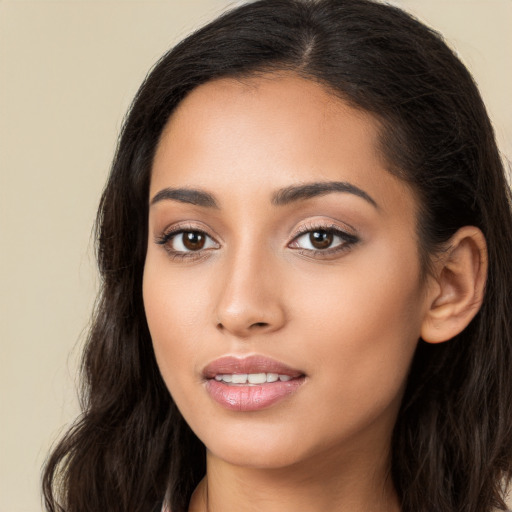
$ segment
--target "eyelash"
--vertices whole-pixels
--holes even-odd
[[[187,252],[183,251],[177,251],[171,248],[169,243],[176,237],[181,234],[188,233],[196,233],[204,236],[209,239],[213,240],[217,244],[215,240],[203,230],[191,225],[177,225],[156,238],[155,242],[159,245],[162,245],[172,259],[173,260],[198,259],[205,256],[205,252],[210,249],[203,249],[196,251],[191,251]]]
[[[339,238],[343,241],[339,244],[325,249],[306,249],[298,247],[293,249],[298,251],[300,255],[305,255],[309,257],[318,258],[327,258],[340,254],[349,250],[357,243],[359,242],[359,238],[355,235],[346,232],[342,230],[336,225],[314,224],[302,226],[299,231],[295,233],[291,243],[295,242],[304,235],[321,231]]]
[[[304,226],[294,234],[292,240],[287,246],[294,250],[298,250],[299,254],[318,259],[330,257],[344,252],[360,241],[358,237],[345,231],[334,225],[329,225],[315,224]],[[156,244],[162,245],[172,259],[172,260],[201,259],[212,248],[200,249],[196,251],[177,251],[171,248],[169,243],[176,237],[185,233],[196,233],[204,236],[217,244],[216,240],[203,230],[191,225],[178,225],[154,239]],[[306,249],[299,247],[290,247],[290,245],[308,233],[320,232],[321,231],[341,239],[343,242],[335,246],[324,249]]]

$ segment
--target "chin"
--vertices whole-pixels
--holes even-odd
[[[248,447],[244,445],[238,445],[222,448],[216,452],[210,452],[216,457],[231,465],[251,469],[264,469],[268,470],[285,468],[293,465],[300,461],[300,455],[290,447],[275,447],[274,449],[267,447],[263,449],[256,447]]]
[[[277,469],[290,466],[300,461],[303,455],[300,449],[300,439],[285,432],[269,433],[256,432],[252,429],[252,431],[236,432],[223,431],[222,435],[218,433],[203,441],[209,453],[218,458],[232,465],[248,468],[259,469]]]

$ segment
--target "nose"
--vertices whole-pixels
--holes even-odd
[[[220,292],[217,303],[216,311],[217,329],[230,334],[239,338],[247,338],[256,334],[272,333],[282,328],[286,322],[286,316],[282,292],[283,284],[279,274],[278,266],[271,255],[262,253],[262,251],[249,249],[233,255],[225,261],[218,284]]]

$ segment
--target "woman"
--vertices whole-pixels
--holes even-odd
[[[185,40],[161,59],[140,89],[128,115],[98,215],[98,260],[104,284],[84,356],[85,390],[84,415],[52,453],[45,470],[44,487],[47,510],[200,511],[262,510],[441,511],[480,512],[506,508],[503,499],[512,466],[511,298],[512,217],[509,192],[489,120],[472,78],[439,36],[396,8],[364,0],[262,0],[232,10]]]

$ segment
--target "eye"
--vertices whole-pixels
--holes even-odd
[[[215,242],[207,235],[203,232],[199,231],[182,231],[173,235],[169,242],[172,249],[179,252],[198,251],[204,249],[211,248],[216,246]]]
[[[335,241],[336,237],[332,231],[320,230],[316,230],[308,233],[297,238],[297,245],[303,248],[314,250],[320,250],[329,248]]]
[[[333,227],[320,227],[316,228],[310,228],[296,236],[290,245],[290,247],[303,250],[306,252],[310,251],[317,254],[322,252],[328,254],[335,253],[347,249],[358,241],[358,237]]]
[[[164,234],[156,240],[156,243],[164,246],[167,251],[174,257],[187,257],[204,250],[217,248],[219,244],[203,231],[192,229],[186,229],[180,228]]]

